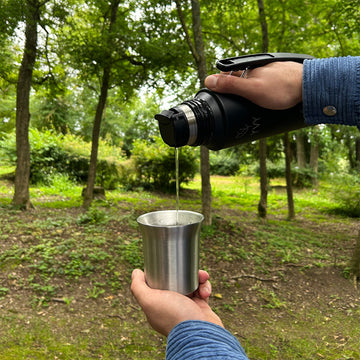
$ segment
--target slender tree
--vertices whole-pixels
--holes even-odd
[[[30,110],[29,106],[33,72],[36,58],[37,49],[38,33],[37,29],[40,17],[40,9],[46,2],[42,2],[38,0],[26,0],[24,4],[25,26],[25,43],[24,50],[18,77],[16,100],[16,140],[17,162],[15,177],[15,190],[13,200],[14,205],[27,209],[32,207],[30,200],[29,188],[30,170],[30,151],[29,136]]]
[[[296,131],[296,150],[297,164],[299,168],[304,168],[306,165],[306,160],[305,141],[305,132],[303,129],[299,129],[301,130]]]
[[[197,70],[201,88],[205,87],[205,79],[207,75],[206,63],[206,59],[203,39],[201,25],[201,13],[199,0],[191,0],[192,8],[192,13],[193,25],[194,39],[196,54],[195,60],[197,65]],[[205,218],[204,223],[207,225],[211,225],[212,220],[211,211],[211,191],[210,172],[209,149],[202,145],[200,150],[201,158],[201,168],[202,190],[202,211]]]
[[[355,143],[355,150],[356,168],[359,172],[360,170],[360,138],[359,134],[356,138]]]
[[[284,142],[285,164],[285,171],[287,195],[288,209],[288,218],[291,219],[295,218],[295,210],[293,196],[292,182],[291,167],[291,151],[289,137],[289,133],[285,131],[284,136]]]
[[[357,236],[355,246],[350,262],[350,270],[353,276],[354,283],[355,287],[357,287],[357,283],[360,279],[360,230]]]
[[[201,26],[201,13],[199,0],[191,0],[192,16],[193,42],[190,33],[186,24],[185,17],[182,10],[180,0],[176,0],[176,4],[179,17],[183,30],[186,35],[187,42],[195,62],[201,87],[204,87],[205,79],[207,75],[205,50]],[[204,223],[210,225],[212,220],[211,215],[211,192],[210,173],[209,150],[205,147],[201,145],[201,168],[202,190],[202,212],[205,218]]]
[[[86,3],[80,1],[74,5],[74,16],[68,19],[68,24],[62,29],[61,38],[63,46],[62,52],[67,54],[66,61],[68,65],[79,72],[78,81],[84,92],[93,97],[97,97],[95,113],[92,128],[92,146],[90,158],[87,185],[84,194],[83,206],[87,208],[91,205],[93,198],[93,191],[96,181],[96,174],[99,140],[102,124],[106,119],[105,115],[108,93],[111,88],[116,88],[119,103],[130,97],[133,92],[145,81],[147,76],[146,65],[139,54],[136,47],[143,39],[141,34],[135,26],[135,22],[130,15],[134,5],[132,2],[126,3],[120,0],[94,0]]]
[[[90,206],[93,199],[93,193],[96,177],[96,171],[101,123],[106,103],[109,88],[111,83],[110,84],[111,69],[113,65],[111,61],[112,43],[112,35],[114,24],[115,26],[119,6],[120,0],[113,0],[110,4],[110,13],[108,29],[107,31],[109,36],[105,37],[109,42],[107,49],[108,49],[109,53],[104,55],[107,59],[103,64],[102,82],[93,126],[92,143],[91,153],[89,167],[87,185],[84,196],[83,205],[86,208]]]
[[[318,126],[314,126],[311,130],[312,133],[310,146],[310,157],[309,164],[314,173],[314,176],[312,180],[313,185],[314,189],[318,187],[318,173],[319,157],[320,139],[319,132],[319,128]]]
[[[258,204],[258,214],[261,218],[265,218],[267,214],[267,199],[268,183],[267,179],[266,158],[267,147],[266,138],[259,140],[259,150],[260,172],[260,200]],[[269,44],[268,30],[265,12],[265,9],[263,0],[258,0],[258,7],[260,23],[261,27],[262,39],[262,50],[264,53],[268,52]]]

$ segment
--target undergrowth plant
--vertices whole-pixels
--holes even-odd
[[[332,175],[332,179],[335,185],[333,188],[333,196],[335,200],[339,205],[335,211],[342,213],[347,216],[360,217],[360,175],[357,173],[350,174]]]
[[[78,217],[77,222],[77,223],[82,225],[89,224],[103,224],[109,220],[109,218],[107,212],[99,207],[96,203],[97,202],[93,202],[91,206],[83,213]]]
[[[29,135],[29,139],[31,146],[31,155],[30,180],[32,184],[40,184],[51,185],[54,177],[61,175],[69,177],[72,181],[81,182],[85,182],[87,179],[91,147],[90,143],[84,141],[79,137],[71,134],[61,135],[53,133],[48,130],[43,132],[36,129],[30,129]],[[97,184],[101,185],[107,189],[115,189],[119,181],[118,166],[123,159],[123,155],[119,149],[106,143],[104,140],[100,140],[98,154]],[[16,165],[16,159],[15,132],[12,132],[0,139],[0,153],[6,158],[10,165]]]

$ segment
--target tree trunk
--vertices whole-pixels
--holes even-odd
[[[205,79],[207,75],[206,60],[201,25],[201,16],[199,0],[191,0],[192,8],[192,16],[195,50],[195,60],[197,65],[198,77],[200,81],[200,86],[201,88],[205,87]],[[201,182],[202,196],[202,212],[204,216],[204,225],[211,225],[212,221],[211,208],[212,196],[211,191],[210,172],[209,153],[209,149],[201,145],[200,153],[201,151],[201,176],[202,184]]]
[[[360,137],[356,137],[355,144],[355,156],[356,168],[359,172],[360,168]]]
[[[314,135],[311,140],[310,159],[310,168],[314,171],[315,175],[313,179],[313,184],[314,188],[318,188],[318,172],[319,152],[319,141],[318,137],[319,137],[318,131],[319,132],[317,127],[314,127]]]
[[[30,172],[30,155],[29,132],[30,117],[29,102],[33,70],[36,58],[37,46],[37,26],[39,19],[40,11],[39,9],[41,5],[37,1],[26,1],[26,8],[25,44],[22,61],[20,66],[17,85],[16,106],[16,141],[17,163],[15,177],[15,189],[12,203],[24,209],[28,209],[32,207],[30,200],[29,188]]]
[[[297,164],[299,168],[305,168],[306,166],[306,160],[305,141],[305,136],[303,131],[302,130],[298,130],[296,133],[296,138],[297,158]]]
[[[291,151],[290,146],[289,135],[287,131],[284,135],[284,145],[285,159],[285,163],[286,187],[287,191],[288,211],[288,218],[291,219],[295,218],[295,212],[293,196],[292,180],[291,171]]]
[[[356,163],[356,141],[354,145],[354,139],[352,135],[352,134],[345,133],[344,143],[348,151],[348,157],[349,161],[350,169],[355,169],[357,164]]]
[[[266,19],[265,8],[263,0],[257,0],[258,4],[258,9],[261,27],[262,35],[262,48],[263,52],[268,52],[269,47],[269,43],[268,30]]]
[[[259,150],[260,172],[260,191],[261,191],[259,204],[258,205],[258,213],[261,218],[266,218],[267,212],[267,194],[268,184],[266,164],[267,150],[266,151],[267,146],[266,139],[259,139]],[[263,0],[258,0],[258,9],[261,28],[262,34],[262,50],[264,53],[268,52],[269,44],[268,29],[266,19],[265,9]]]
[[[193,28],[194,36],[195,50],[196,54],[195,59],[197,65],[198,77],[200,81],[200,87],[205,87],[205,79],[207,75],[206,62],[205,52],[203,39],[201,25],[201,20],[200,5],[199,0],[191,0],[192,8],[192,14]]]
[[[266,218],[267,212],[267,196],[268,182],[267,178],[266,159],[267,144],[266,139],[260,139],[259,142],[259,150],[260,172],[260,200],[258,204],[258,215],[262,218]]]
[[[360,279],[360,231],[359,231],[356,242],[355,248],[353,253],[352,258],[350,262],[350,271],[354,278],[354,282],[355,286],[357,284],[357,280]]]
[[[182,11],[180,0],[175,0],[178,15],[190,50],[195,61],[200,82],[200,87],[204,87],[205,78],[207,77],[206,61],[201,25],[201,16],[199,0],[191,0],[192,12],[192,23],[194,42],[192,42],[189,30],[186,24],[185,17]],[[211,210],[211,200],[212,202],[211,193],[210,173],[209,154],[209,150],[205,147],[201,146],[201,178],[202,200],[202,212],[204,216],[204,224],[210,225],[212,221]]]
[[[101,90],[95,116],[92,135],[92,144],[88,175],[87,184],[84,196],[83,203],[83,207],[87,208],[91,205],[93,198],[93,192],[95,184],[96,176],[96,172],[98,152],[99,139],[100,135],[101,123],[104,110],[106,103],[107,96],[109,87],[110,69],[106,68],[103,73],[103,77]]]
[[[211,225],[212,221],[211,213],[211,203],[212,205],[210,174],[209,151],[206,147],[202,146],[200,147],[201,157],[201,169],[202,191],[202,213],[204,216],[204,225]]]
[[[93,193],[95,184],[96,176],[96,172],[98,153],[98,149],[101,125],[103,115],[107,99],[108,91],[110,84],[111,63],[110,54],[109,55],[108,60],[105,65],[103,71],[102,84],[98,103],[95,116],[92,137],[92,145],[89,168],[88,174],[87,185],[84,196],[83,205],[84,208],[88,208],[91,204],[94,196]],[[109,27],[109,33],[111,33],[113,25],[115,24],[119,5],[119,1],[114,1],[111,5],[111,15]],[[109,44],[110,49],[112,44]]]

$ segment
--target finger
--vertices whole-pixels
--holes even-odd
[[[233,76],[235,76],[239,77],[243,74],[244,70],[237,70],[239,71],[223,72],[221,70],[220,74],[222,75]]]
[[[134,269],[132,273],[132,282],[135,282],[137,284],[143,282],[145,282],[145,275],[143,271],[139,269]]]
[[[204,283],[208,280],[209,280],[210,277],[207,271],[203,270],[199,270],[199,282],[200,284]]]
[[[149,290],[149,288],[145,280],[145,276],[144,272],[138,269],[135,269],[132,273],[132,277],[131,290],[134,296],[141,306],[142,305],[143,301],[147,297]]]
[[[199,285],[198,292],[198,297],[205,300],[207,303],[211,294],[212,289],[211,284],[209,281],[207,281],[204,283]]]
[[[225,93],[230,93],[245,97],[251,100],[251,98],[258,96],[261,90],[259,81],[255,78],[247,79],[236,76],[229,76],[218,74],[208,76],[205,80],[205,86],[212,90],[216,92]]]
[[[209,272],[207,272],[203,270],[199,270],[199,286],[195,295],[196,296],[207,301],[211,294],[212,289],[211,287],[211,283],[208,281],[210,277],[208,273]]]
[[[246,70],[241,70],[237,71],[233,71],[231,75],[233,76],[240,77],[242,76],[245,71]]]

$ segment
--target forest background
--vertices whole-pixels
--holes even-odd
[[[2,162],[16,163],[14,205],[30,209],[29,182],[50,181],[49,177],[60,172],[76,180],[87,181],[84,197],[84,206],[90,206],[93,195],[93,187],[100,182],[102,186],[113,187],[120,183],[124,186],[153,185],[160,188],[169,187],[174,178],[167,165],[160,175],[156,162],[164,162],[143,153],[146,148],[151,149],[159,133],[153,115],[160,110],[192,97],[203,84],[206,74],[216,72],[214,65],[217,58],[268,51],[305,53],[318,57],[355,55],[359,53],[359,12],[357,1],[298,2],[294,1],[244,2],[182,2],[61,1],[12,1],[1,2],[2,29],[0,38],[2,50],[0,62],[2,100],[0,109],[1,119]],[[287,154],[289,162],[296,162],[295,170],[303,177],[311,177],[315,185],[318,172],[330,173],[357,169],[360,159],[360,139],[358,131],[353,127],[320,126],[298,131],[292,135]],[[211,154],[213,172],[233,175],[242,166],[256,162],[259,157],[258,142]],[[260,141],[260,168],[262,196],[265,200],[263,210],[259,207],[259,214],[266,216],[266,158],[274,165],[283,157],[281,138],[276,137],[268,141],[267,150]],[[209,152],[201,146],[201,163],[203,212],[207,223],[211,224],[211,194]],[[113,161],[107,160],[98,165],[99,138],[109,146],[114,146]],[[87,165],[72,144],[91,141],[90,158]],[[29,138],[31,134],[45,142],[52,137],[47,145],[39,143],[33,146],[30,166],[30,151]],[[184,164],[181,181],[190,180],[196,170]],[[183,158],[189,158],[189,165],[195,163],[192,158],[198,149],[184,150]],[[56,134],[60,140],[58,144],[52,143]],[[289,216],[293,218],[293,210],[289,208]]]
[[[80,202],[84,209],[76,224],[102,222],[104,215],[98,202],[93,203],[94,187],[104,189],[109,199],[119,190],[151,196],[147,191],[173,191],[175,184],[174,150],[165,145],[160,138],[154,114],[192,97],[202,86],[206,74],[216,73],[215,62],[219,58],[263,52],[291,52],[308,54],[318,57],[359,55],[360,4],[358,0],[286,1],[180,1],[60,0],[1,0],[0,5],[0,92],[0,159],[1,179],[6,182],[1,201],[3,205],[3,230],[9,220],[5,213],[34,220],[37,212],[26,215],[14,209],[29,210],[39,206],[59,207],[52,199],[66,189],[76,189],[60,201],[80,212]],[[360,136],[358,128],[332,125],[313,127],[228,149],[210,153],[206,148],[182,148],[180,155],[180,180],[185,188],[198,183],[201,196],[201,211],[205,214],[208,236],[219,224],[211,184],[218,175],[260,180],[261,190],[258,207],[258,217],[267,218],[267,198],[271,180],[286,177],[288,219],[296,218],[291,187],[310,190],[315,194],[321,193],[321,183],[331,183],[338,213],[355,220],[360,214]],[[28,261],[33,249],[28,253],[10,241],[3,245],[2,258],[5,270],[4,281],[0,287],[0,298],[10,297],[13,265]],[[24,291],[30,287],[36,294],[36,305],[45,305],[52,299],[74,306],[71,297],[55,297],[55,285],[47,283],[52,276],[46,268],[47,277],[40,280],[32,273],[21,286]],[[120,250],[133,266],[139,265],[136,259],[139,243],[125,241]],[[88,298],[96,299],[103,294],[102,282],[93,282],[88,289]],[[271,290],[261,295],[276,309],[284,308]],[[58,192],[47,196],[39,202],[38,195],[45,186]],[[92,270],[81,263],[86,269],[71,268],[77,278]],[[272,356],[285,344],[276,344],[264,351]],[[352,269],[356,281],[360,268],[358,261]],[[356,257],[356,242],[347,257]],[[141,209],[129,211],[133,218]],[[244,188],[250,187],[251,180],[245,180]],[[52,258],[49,253],[43,253],[44,259]],[[227,231],[235,231],[231,222]],[[341,270],[349,271],[348,262]],[[349,235],[355,239],[353,227]],[[44,248],[53,249],[48,242]],[[184,194],[184,204],[189,201]]]

